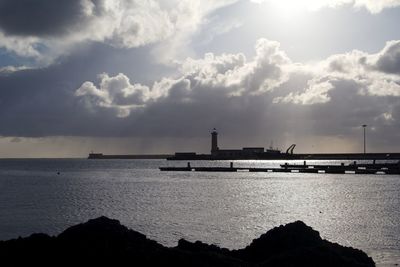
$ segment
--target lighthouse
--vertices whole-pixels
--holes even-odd
[[[216,129],[214,128],[211,133],[211,154],[214,154],[219,150],[218,145],[218,133]]]

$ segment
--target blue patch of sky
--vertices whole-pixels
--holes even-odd
[[[15,53],[4,48],[0,48],[0,67],[13,66],[15,67],[24,66],[34,67],[38,65],[38,63],[37,58],[33,57],[28,57],[20,56]],[[48,47],[43,44],[39,43],[33,45],[33,47],[39,54],[43,54],[44,55],[50,51]]]
[[[0,48],[0,67],[13,66],[17,67],[20,66],[32,66],[35,62],[35,60],[31,58],[21,57],[3,48]]]

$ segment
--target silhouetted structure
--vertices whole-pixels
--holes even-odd
[[[367,125],[365,123],[363,126],[362,124],[363,130],[363,144],[364,154],[366,154],[366,129]]]
[[[247,158],[249,157],[253,157],[258,153],[264,153],[264,148],[262,147],[245,147],[241,149],[219,149],[218,144],[218,133],[215,127],[211,133],[211,156],[217,158],[241,157]]]
[[[364,153],[301,153],[303,154],[294,153],[294,149],[297,144],[293,144],[284,152],[271,147],[268,149],[264,149],[264,147],[244,147],[241,149],[220,149],[218,145],[218,131],[214,128],[211,133],[211,154],[198,154],[195,152],[177,152],[173,155],[166,154],[140,155],[105,155],[101,153],[90,153],[87,159],[156,159],[179,160],[242,160],[248,160],[252,159],[257,160],[289,160],[293,159],[322,160],[395,160],[400,159],[400,153],[366,153],[365,134],[365,130],[366,124],[364,128]]]
[[[281,152],[280,150],[271,148],[267,149],[263,147],[245,147],[241,149],[220,149],[218,145],[218,131],[214,128],[211,133],[211,154],[198,154],[195,152],[178,152],[166,159],[171,160],[245,160],[253,159],[256,160],[287,160],[296,159],[305,160],[303,159],[312,160],[390,160],[400,159],[400,153],[364,153],[339,153],[309,153],[295,154],[294,151],[296,144],[292,144],[285,152]],[[364,150],[365,148],[365,137],[364,139]]]
[[[214,128],[212,132],[211,133],[212,138],[211,139],[211,154],[213,155],[218,152],[219,148],[218,147],[218,133],[215,128]]]

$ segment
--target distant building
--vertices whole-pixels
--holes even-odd
[[[235,157],[249,157],[253,156],[258,153],[263,153],[264,151],[264,147],[247,147],[240,149],[219,149],[218,144],[218,133],[216,129],[214,128],[211,133],[211,155],[214,157],[220,158]]]
[[[217,154],[219,149],[218,146],[218,133],[215,128],[214,128],[212,132],[211,133],[211,153],[213,156],[216,152]]]
[[[214,128],[211,132],[211,154],[197,154],[194,152],[176,152],[173,157],[168,158],[168,160],[224,160],[247,159],[276,159],[285,157],[286,154],[281,153],[281,151],[277,149],[270,148],[266,150],[262,147],[245,147],[241,149],[220,149],[218,145],[218,131]]]
[[[264,152],[264,147],[245,147],[241,149],[244,151],[242,152],[255,153],[260,153]]]

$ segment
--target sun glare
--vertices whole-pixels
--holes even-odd
[[[290,18],[302,16],[311,11],[315,11],[321,7],[321,1],[317,0],[301,0],[303,1],[297,0],[271,0],[269,2],[273,8],[277,10],[277,15],[282,17],[285,18]]]

